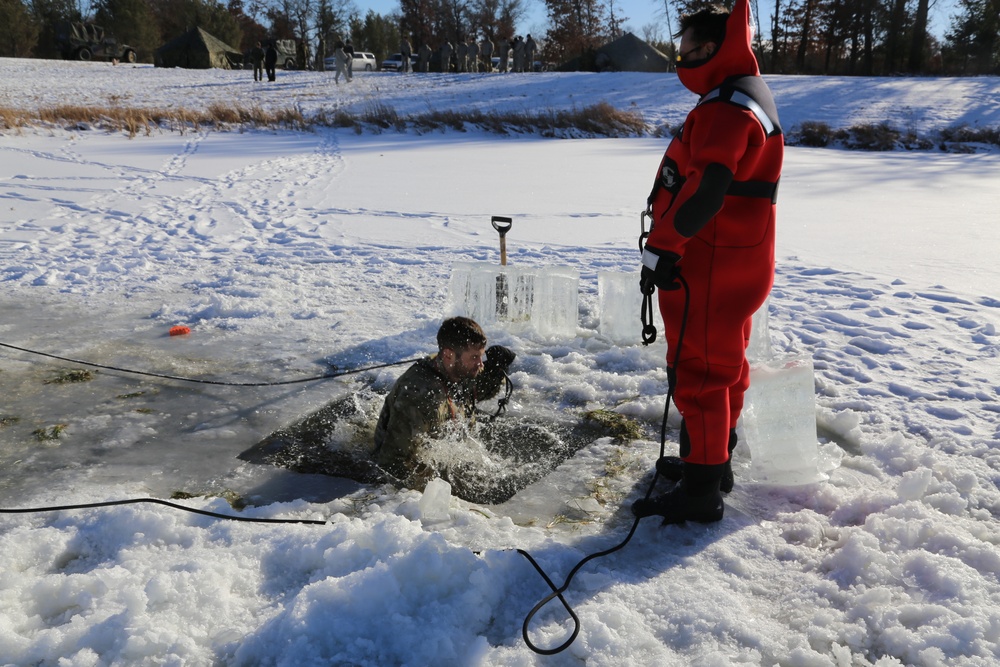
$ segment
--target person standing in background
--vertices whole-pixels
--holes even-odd
[[[253,70],[254,82],[263,81],[264,76],[263,65],[264,65],[265,53],[260,41],[257,41],[255,45],[251,50],[249,56]]]
[[[273,41],[268,44],[264,59],[265,72],[266,70],[268,81],[273,82],[276,80],[276,67],[278,56],[277,50]]]

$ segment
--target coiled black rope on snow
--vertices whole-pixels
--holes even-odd
[[[419,358],[410,359],[339,371],[328,372],[322,375],[306,377],[292,380],[261,382],[234,382],[193,378],[142,371],[78,360],[44,352],[38,351],[0,342],[0,346],[21,352],[84,366],[130,374],[191,383],[239,387],[265,387],[289,385],[316,381],[344,376],[388,367],[417,362]]]
[[[587,555],[574,566],[560,587],[556,587],[550,578],[530,554],[525,550],[517,549],[532,565],[548,585],[552,592],[537,603],[526,616],[522,626],[522,634],[525,644],[534,652],[541,655],[553,655],[561,652],[567,648],[576,640],[581,628],[579,619],[563,595],[569,587],[574,576],[588,562],[614,553],[624,548],[632,538],[636,531],[641,518],[635,517],[629,532],[620,543],[608,549]],[[529,625],[534,616],[551,601],[558,598],[574,623],[574,630],[566,641],[554,648],[544,649],[537,646],[531,641],[529,634]],[[690,302],[690,289],[683,276],[678,275],[677,279],[683,287],[685,296],[680,329],[672,366],[668,371],[668,390],[661,427],[659,457],[664,457],[667,425],[670,405],[675,389],[675,373],[672,369],[676,369],[686,329]],[[660,473],[656,471],[643,499],[650,498]],[[644,329],[643,338],[647,337],[648,332]],[[655,339],[655,327],[652,334]]]

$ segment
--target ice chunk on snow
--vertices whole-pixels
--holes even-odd
[[[448,314],[469,316],[481,324],[499,324],[509,330],[524,331],[529,329],[544,337],[575,337],[578,320],[579,272],[567,267],[533,267],[499,266],[481,262],[456,264],[453,268],[449,289]]]
[[[752,456],[752,476],[759,481],[787,485],[806,484],[827,479],[827,475],[820,470],[812,359],[807,356],[797,356],[759,363],[752,368],[750,389],[746,392],[746,401],[743,413],[743,431]]]
[[[613,343],[621,345],[639,344],[642,340],[642,326],[641,319],[642,295],[639,288],[640,275],[639,271],[631,272],[615,272],[603,271],[598,273],[599,325],[599,333]],[[654,306],[654,311],[650,315],[655,325],[660,326],[658,308]]]
[[[440,478],[434,478],[427,483],[422,496],[418,503],[421,521],[425,523],[443,521],[449,519],[449,510],[451,498],[451,484]]]
[[[746,353],[747,358],[751,363],[758,362],[764,362],[772,359],[774,355],[771,346],[769,328],[769,297],[754,315],[752,321],[752,327],[750,339]]]

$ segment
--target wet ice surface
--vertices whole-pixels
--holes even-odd
[[[233,458],[255,437],[281,424],[289,412],[303,403],[309,390],[298,386],[278,388],[246,388],[193,384],[98,369],[6,350],[10,363],[4,370],[5,401],[4,414],[17,420],[0,430],[3,457],[2,494],[7,504],[41,489],[52,495],[60,488],[77,488],[80,482],[97,485],[132,485],[160,498],[177,491],[216,493],[236,483],[255,484],[252,476],[240,481]],[[211,340],[196,336],[170,337],[165,327],[152,325],[148,319],[118,322],[109,321],[109,313],[83,313],[62,299],[11,308],[20,326],[50,332],[34,338],[30,348],[96,364],[176,376],[219,381],[250,382],[267,381],[263,373],[288,371],[278,363],[252,363],[231,354],[234,347],[247,355],[259,355],[267,344],[220,332]],[[92,372],[90,381],[57,383],[52,381],[71,368]],[[64,425],[59,438],[41,441],[34,432]],[[320,376],[326,369],[318,365],[296,371]],[[331,391],[335,381],[325,381]]]
[[[38,496],[55,505],[84,486],[164,498],[177,494],[214,495],[233,493],[254,504],[303,499],[321,503],[356,492],[364,486],[323,462],[322,455],[295,465],[254,465],[238,457],[271,433],[289,427],[333,401],[355,398],[361,413],[343,424],[330,423],[322,445],[366,456],[384,393],[409,363],[357,374],[277,387],[222,386],[143,376],[115,368],[215,382],[250,383],[293,380],[368,367],[371,354],[359,353],[357,364],[337,355],[290,360],[286,352],[296,344],[275,331],[267,339],[222,328],[197,329],[190,335],[171,337],[150,303],[135,298],[125,307],[106,307],[99,318],[76,304],[74,299],[54,295],[39,303],[12,305],[8,311],[18,331],[47,331],[33,339],[28,349],[112,368],[97,368],[4,348],[7,361],[3,377],[7,395],[3,416],[9,419],[0,432],[0,501],[6,506],[23,505],[25,499]],[[537,392],[550,393],[552,388],[543,383],[537,389],[518,388],[506,413],[494,424],[485,413],[473,433],[438,442],[434,453],[440,465],[465,467],[470,486],[466,496],[490,503],[507,500],[503,510],[526,521],[550,520],[566,508],[553,489],[545,493],[549,506],[535,516],[509,499],[514,491],[539,480],[573,452],[606,435],[583,417],[587,402],[576,398],[560,406]],[[515,369],[550,363],[542,358],[524,357]],[[88,372],[86,381],[60,381],[67,373]],[[585,497],[590,493],[584,481],[575,488],[575,496]],[[496,399],[480,404],[491,414],[497,407]],[[59,428],[58,438],[39,435]]]

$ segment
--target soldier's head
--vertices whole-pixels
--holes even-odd
[[[452,317],[444,321],[438,330],[437,337],[441,365],[449,379],[455,381],[476,377],[483,368],[482,357],[486,347],[487,339],[480,325],[470,318],[462,317]]]

